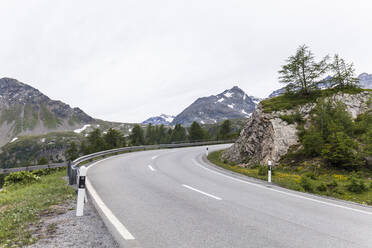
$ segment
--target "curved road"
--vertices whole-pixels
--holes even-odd
[[[372,247],[372,213],[371,208],[296,192],[284,189],[218,169],[204,160],[205,147],[186,148],[129,153],[109,158],[92,166],[88,172],[89,181],[107,207],[133,236],[134,240],[127,240],[124,247],[163,248],[194,248],[211,247],[215,248],[240,247],[273,247],[277,248],[320,247]],[[226,148],[227,144],[208,147],[210,151]]]

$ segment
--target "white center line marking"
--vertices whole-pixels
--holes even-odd
[[[155,169],[150,165],[148,165],[148,167],[151,171],[155,171]]]
[[[157,154],[155,157],[154,155],[151,159],[153,160],[157,158],[158,156]]]
[[[205,167],[194,159],[191,160],[198,166],[204,169],[213,173],[230,179],[239,182],[251,185],[260,188],[268,190],[298,198],[307,200],[326,205],[343,209],[350,210],[360,213],[370,215],[372,215],[372,212],[370,212],[350,207],[348,207],[341,205],[316,199],[303,196],[292,193],[286,192],[279,190],[271,188],[269,188],[265,186],[254,183],[249,182],[229,176],[224,174]]]
[[[211,194],[209,194],[200,190],[194,188],[190,186],[183,184],[182,186],[194,191],[195,191],[204,195],[208,196],[217,200],[222,200],[222,198],[215,196]]]

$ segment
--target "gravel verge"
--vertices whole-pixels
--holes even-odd
[[[98,214],[91,202],[88,202],[84,207],[84,217],[76,217],[75,207],[77,202],[72,201],[61,206],[54,206],[46,212],[42,213],[42,217],[39,225],[35,228],[34,235],[38,240],[35,244],[26,247],[31,248],[36,248],[77,247],[81,248],[102,247],[107,247],[112,248],[119,247],[107,229],[104,223]]]

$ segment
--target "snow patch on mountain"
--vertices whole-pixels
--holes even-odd
[[[74,132],[79,134],[86,130],[88,128],[92,126],[89,124],[87,124],[82,127],[82,128],[74,130]]]
[[[228,98],[231,98],[233,94],[234,93],[229,91],[225,93],[224,96]]]

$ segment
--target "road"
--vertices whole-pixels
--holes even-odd
[[[135,239],[128,241],[128,247],[159,248],[194,248],[211,247],[215,248],[240,247],[273,247],[277,248],[322,247],[350,248],[355,247],[372,247],[372,212],[371,208],[288,190],[224,171],[209,164],[203,158],[205,147],[146,151],[126,154],[109,158],[92,166],[88,172],[89,181],[106,206]],[[209,147],[209,151],[226,148],[227,144]]]

